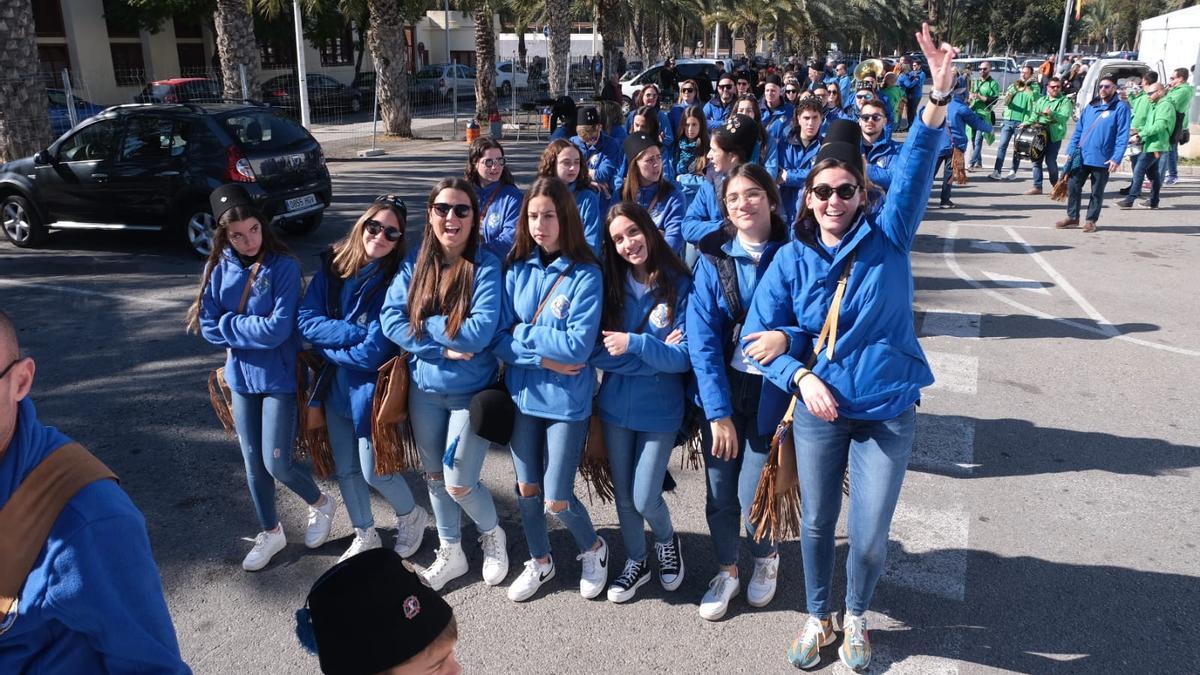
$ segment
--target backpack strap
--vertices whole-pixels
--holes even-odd
[[[80,444],[73,442],[57,448],[42,460],[19,485],[0,512],[0,633],[4,632],[16,615],[20,591],[63,508],[82,489],[93,482],[109,479],[120,482],[113,472]]]
[[[740,297],[740,290],[735,262],[731,257],[706,254],[717,271],[718,279],[724,296],[735,324],[742,323],[746,315],[746,311],[742,304]]]

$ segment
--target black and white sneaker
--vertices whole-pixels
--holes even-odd
[[[669,544],[655,544],[660,572],[660,583],[666,591],[674,591],[683,583],[685,568],[681,555],[681,541],[676,533]]]
[[[623,571],[609,586],[607,590],[607,597],[609,601],[616,603],[622,603],[632,599],[638,589],[649,581],[652,574],[646,561],[639,561],[627,560]]]

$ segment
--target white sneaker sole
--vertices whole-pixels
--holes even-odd
[[[729,605],[740,593],[740,586],[721,607],[717,610],[710,610],[706,613],[703,605],[699,609],[699,615],[704,619],[710,621],[717,621],[723,618],[727,613]]]
[[[647,573],[631,587],[625,590],[610,587],[607,592],[607,599],[612,602],[619,604],[631,600],[636,596],[637,590],[650,581],[651,575]]]
[[[660,585],[667,591],[675,591],[682,585],[686,569],[681,560],[679,571],[674,581],[670,582],[665,581],[660,573]]]
[[[444,573],[440,575],[438,580],[431,579],[422,574],[422,578],[430,588],[436,591],[440,591],[448,583],[453,580],[466,575],[469,567],[465,566],[460,569]]]
[[[748,590],[747,592],[747,601],[750,606],[757,608],[761,608],[766,606],[772,602],[777,590],[777,584],[776,587],[772,589],[770,593],[767,597],[758,599],[752,599]]]
[[[543,579],[536,585],[517,594],[513,593],[513,587],[510,586],[508,594],[509,599],[515,602],[524,602],[534,597],[540,589],[544,585],[555,577],[556,573],[556,567]]]

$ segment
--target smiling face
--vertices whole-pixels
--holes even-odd
[[[617,216],[608,226],[610,236],[618,254],[636,270],[645,265],[648,259],[648,250],[645,235],[634,221],[624,216]]]
[[[560,245],[560,228],[557,210],[553,201],[549,196],[543,195],[530,199],[526,210],[529,232],[534,242],[544,250],[550,253],[558,252]]]
[[[572,146],[559,151],[555,158],[556,177],[570,185],[578,178],[581,167],[581,155],[579,151],[576,147]]]
[[[719,80],[718,87],[719,100],[720,100],[722,104],[727,104],[734,98],[734,83],[732,78],[724,77]]]
[[[437,239],[446,251],[456,254],[462,252],[467,245],[469,230],[472,226],[471,202],[469,196],[462,191],[451,188],[441,190],[434,200],[434,204],[447,204],[452,207],[445,216],[440,215],[436,209],[430,207],[429,216],[429,222]],[[453,212],[456,207],[461,211],[464,204],[467,208],[467,215],[460,217]]]
[[[262,226],[258,219],[253,217],[231,222],[226,225],[229,242],[240,255],[251,258],[257,256],[262,246]]]
[[[399,222],[392,208],[382,208],[372,216],[373,220],[382,225],[384,229],[380,230],[378,234],[372,234],[365,226],[362,233],[362,242],[367,258],[372,261],[380,259],[391,253],[398,244],[399,240],[391,242],[387,237],[388,232],[394,234],[403,232],[403,225]]]
[[[657,88],[651,85],[644,88],[642,100],[643,100],[643,105],[654,107],[658,107],[659,94]]]
[[[752,180],[744,176],[738,176],[727,182],[724,196],[725,206],[730,220],[738,231],[749,236],[751,240],[761,241],[769,236],[771,225],[771,215],[775,207],[770,203],[767,190]]]
[[[482,157],[476,162],[476,169],[480,177],[481,186],[486,187],[500,180],[505,166],[501,163],[504,159],[502,150],[495,148],[489,148],[484,153]],[[491,166],[487,166],[490,162]]]
[[[812,212],[821,229],[838,239],[842,237],[852,224],[863,201],[863,190],[856,189],[850,199],[844,199],[834,192],[827,200],[822,200],[811,189],[805,193],[805,204]],[[859,182],[852,173],[840,167],[832,167],[822,170],[813,180],[813,187],[827,186],[835,189],[844,185],[859,187]]]
[[[661,150],[657,147],[650,147],[640,153],[635,161],[640,179],[640,183],[644,186],[656,183],[661,179],[663,171],[662,155]]]

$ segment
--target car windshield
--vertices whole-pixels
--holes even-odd
[[[226,131],[237,141],[238,145],[249,151],[280,150],[309,139],[302,127],[286,119],[265,111],[240,111],[223,119],[222,124]]]

